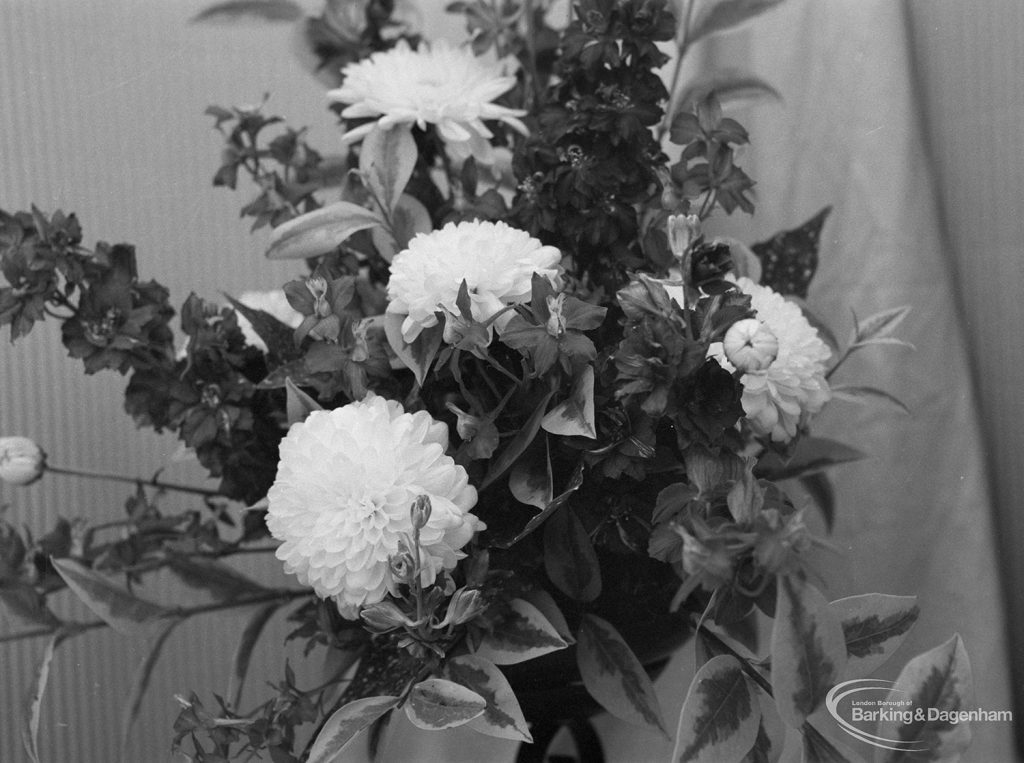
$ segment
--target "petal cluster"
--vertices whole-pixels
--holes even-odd
[[[741,378],[743,388],[742,403],[746,417],[757,433],[770,436],[773,441],[786,442],[794,437],[802,415],[817,413],[832,396],[824,374],[831,351],[802,313],[799,307],[768,287],[757,284],[745,277],[736,280],[742,291],[750,296],[757,318],[777,340],[776,356],[764,369],[747,371]],[[732,370],[720,343],[711,347],[711,353],[725,367]]]
[[[527,130],[519,118],[526,112],[497,105],[491,102],[515,86],[516,78],[507,74],[502,63],[475,56],[470,49],[453,47],[445,43],[423,44],[415,51],[402,39],[390,50],[375,53],[368,58],[350,64],[343,69],[343,85],[328,92],[328,99],[347,105],[341,114],[344,119],[372,118],[377,120],[349,131],[344,137],[345,142],[355,142],[363,137],[377,124],[386,129],[402,123],[415,124],[424,129],[428,123],[436,126],[439,134],[456,158],[463,159],[471,155],[488,164],[492,163],[491,133],[484,120],[498,120],[526,135]]]
[[[420,531],[421,583],[429,586],[440,572],[453,569],[464,554],[460,550],[484,524],[470,512],[478,498],[465,470],[444,453],[448,444],[448,427],[425,412],[406,413],[400,404],[372,394],[365,399],[333,410],[312,412],[303,423],[294,424],[281,444],[277,477],[268,494],[267,528],[282,543],[276,553],[286,570],[325,598],[333,598],[343,616],[355,619],[360,607],[380,602],[389,593],[398,592],[389,561],[410,546],[413,531],[410,508],[420,494],[428,496],[433,507],[427,522]]]
[[[525,303],[530,300],[533,273],[552,280],[557,277],[561,255],[557,247],[545,246],[526,232],[512,227],[503,222],[467,221],[448,224],[439,230],[416,236],[406,249],[393,259],[388,287],[388,313],[405,316],[401,329],[404,340],[410,343],[425,329],[438,324],[437,311],[460,315],[456,302],[463,279],[467,282],[473,319],[483,324],[509,304]],[[512,316],[507,313],[498,322],[499,329]]]

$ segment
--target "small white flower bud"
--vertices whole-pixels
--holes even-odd
[[[670,249],[675,258],[680,261],[684,259],[696,239],[700,234],[700,218],[696,215],[669,215],[667,222],[667,232]]]
[[[410,510],[413,527],[418,530],[426,526],[430,518],[432,511],[432,505],[429,496],[425,495],[419,495],[413,503]]]
[[[35,482],[42,474],[45,468],[45,455],[36,443],[29,438],[17,436],[0,437],[0,480],[16,485],[25,486]]]
[[[768,368],[778,355],[779,345],[777,337],[767,326],[755,318],[739,320],[728,329],[723,341],[723,349],[727,359],[738,370],[744,373],[762,371]]]

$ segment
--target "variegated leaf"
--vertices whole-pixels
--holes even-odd
[[[354,234],[360,231],[384,225],[384,221],[379,214],[351,202],[339,201],[299,216],[280,225],[273,230],[266,254],[268,259],[306,259],[329,253]]]
[[[475,692],[485,699],[487,704],[483,714],[469,722],[468,727],[478,732],[500,738],[518,740],[529,743],[533,741],[518,701],[508,681],[495,664],[476,655],[466,655],[449,660],[445,667],[445,677]]]
[[[553,499],[553,478],[547,436],[535,440],[514,465],[509,476],[509,487],[516,500],[543,510]]]
[[[753,746],[743,759],[741,763],[778,763],[782,755],[786,739],[786,728],[780,716],[773,698],[748,680],[751,691],[756,698],[761,710],[757,735]]]
[[[898,596],[873,593],[844,598],[830,603],[829,607],[842,624],[848,657],[844,680],[867,676],[883,664],[899,646],[920,615],[915,596]]]
[[[413,686],[405,706],[407,717],[417,727],[429,730],[439,730],[461,726],[482,715],[487,707],[487,702],[483,697],[471,689],[449,680],[438,678],[428,678]]]
[[[807,717],[821,705],[829,691],[842,675],[846,661],[846,644],[839,619],[830,609],[822,593],[806,582],[794,576],[780,576],[777,583],[778,593],[771,642],[771,676],[773,692],[781,717],[792,728],[800,728]]]
[[[595,418],[594,391],[595,372],[592,366],[587,365],[575,381],[569,397],[547,413],[541,423],[543,429],[552,434],[564,436],[580,436],[592,439],[597,437]]]
[[[369,727],[386,713],[398,705],[399,699],[393,696],[374,696],[360,699],[346,704],[333,713],[323,726],[311,748],[307,763],[335,763],[343,750],[360,732]]]
[[[719,655],[704,663],[693,678],[680,713],[673,758],[676,763],[740,763],[755,744],[760,724],[761,707],[752,692],[739,661],[731,655]]]
[[[411,124],[401,124],[387,129],[377,126],[363,139],[360,151],[360,171],[368,187],[389,215],[394,211],[414,169],[418,154],[411,132]]]
[[[563,640],[568,644],[576,643],[565,617],[551,594],[544,589],[534,588],[524,594],[524,599],[537,608],[548,621]]]
[[[577,637],[577,662],[584,684],[591,695],[610,713],[627,722],[654,730],[668,737],[661,709],[650,678],[633,652],[613,626],[597,616],[588,614],[583,617]]]
[[[949,641],[910,660],[903,669],[892,688],[887,699],[891,701],[911,701],[911,708],[923,711],[919,719],[917,712],[908,724],[895,720],[884,720],[879,723],[877,736],[906,743],[913,743],[916,751],[890,750],[885,757],[886,763],[908,763],[912,761],[954,761],[970,744],[972,733],[968,721],[951,722],[949,714],[969,710],[973,697],[973,680],[969,659],[960,636],[955,634]]]
[[[494,630],[484,636],[475,652],[476,656],[499,665],[517,664],[569,646],[552,625],[535,606],[522,599],[513,599],[509,604],[510,612],[495,626]]]
[[[118,632],[126,634],[162,618],[168,617],[172,612],[146,600],[137,597],[109,579],[69,558],[52,560],[54,567],[75,594],[98,616]]]

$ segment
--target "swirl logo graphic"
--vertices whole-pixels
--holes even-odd
[[[927,751],[928,746],[920,740],[906,740],[877,735],[855,725],[854,723],[870,724],[869,728],[874,729],[880,721],[908,727],[913,722],[926,720],[924,712],[921,708],[914,709],[912,701],[907,693],[893,688],[894,682],[880,679],[857,679],[839,683],[829,691],[825,703],[829,713],[846,733],[858,740],[879,748],[910,753]]]

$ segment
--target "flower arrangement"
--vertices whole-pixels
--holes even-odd
[[[696,41],[754,17],[778,2],[630,0],[578,0],[561,20],[543,0],[462,0],[449,7],[467,21],[467,45],[425,42],[385,0],[331,0],[302,26],[342,128],[343,154],[323,155],[261,107],[208,109],[226,143],[214,184],[234,188],[246,173],[260,192],[241,212],[272,231],[267,256],[304,262],[309,271],[271,295],[242,295],[224,305],[191,294],[178,313],[185,342],[175,339],[170,294],[158,283],[140,280],[134,249],[128,244],[86,246],[75,215],[0,211],[0,322],[19,340],[47,316],[60,321],[63,343],[89,374],[111,369],[128,377],[125,408],[139,425],[176,434],[220,484],[216,491],[115,476],[137,484],[123,522],[100,526],[63,520],[41,539],[0,524],[0,600],[30,626],[5,638],[49,637],[25,723],[27,753],[38,761],[39,709],[50,661],[60,643],[98,627],[160,629],[133,693],[140,698],[167,635],[184,620],[221,609],[251,607],[224,697],[181,696],[173,746],[197,761],[235,760],[266,753],[275,761],[333,761],[357,740],[375,750],[395,712],[428,731],[464,726],[541,752],[563,725],[594,758],[601,750],[585,720],[602,709],[663,736],[672,733],[650,683],[680,644],[695,639],[699,665],[674,731],[676,760],[779,760],[788,728],[800,734],[808,761],[848,758],[808,717],[830,702],[836,684],[867,675],[892,653],[918,616],[913,598],[870,594],[828,603],[805,556],[818,543],[804,519],[812,501],[830,522],[833,509],[826,469],[859,454],[809,433],[813,416],[834,399],[895,401],[878,389],[830,385],[834,370],[862,346],[892,344],[905,307],[861,319],[843,347],[803,305],[817,263],[819,235],[829,211],[753,247],[705,233],[713,215],[753,211],[753,182],[737,164],[736,148],[750,141],[745,129],[721,110],[730,81],[687,82],[658,74],[673,47],[678,63]],[[263,704],[240,706],[253,645],[278,611],[285,611],[306,653],[323,652],[332,666],[314,688],[299,687],[289,668]],[[892,690],[959,711],[970,669],[958,637],[912,660]],[[911,719],[883,730],[894,751],[936,759],[968,741],[949,726]],[[0,438],[0,479],[22,486],[58,470],[36,444],[19,436]],[[159,569],[214,594],[213,603],[185,608],[141,597],[131,586]],[[280,589],[259,585],[230,566],[231,556],[269,547],[296,584]],[[66,588],[83,600],[99,619],[82,623],[56,617],[46,601]],[[158,499],[167,490],[202,494],[205,506],[182,514],[165,513]],[[282,12],[292,4],[267,1],[216,5],[203,15]],[[231,503],[244,506],[239,532],[227,533]],[[128,738],[138,701],[124,716]]]

